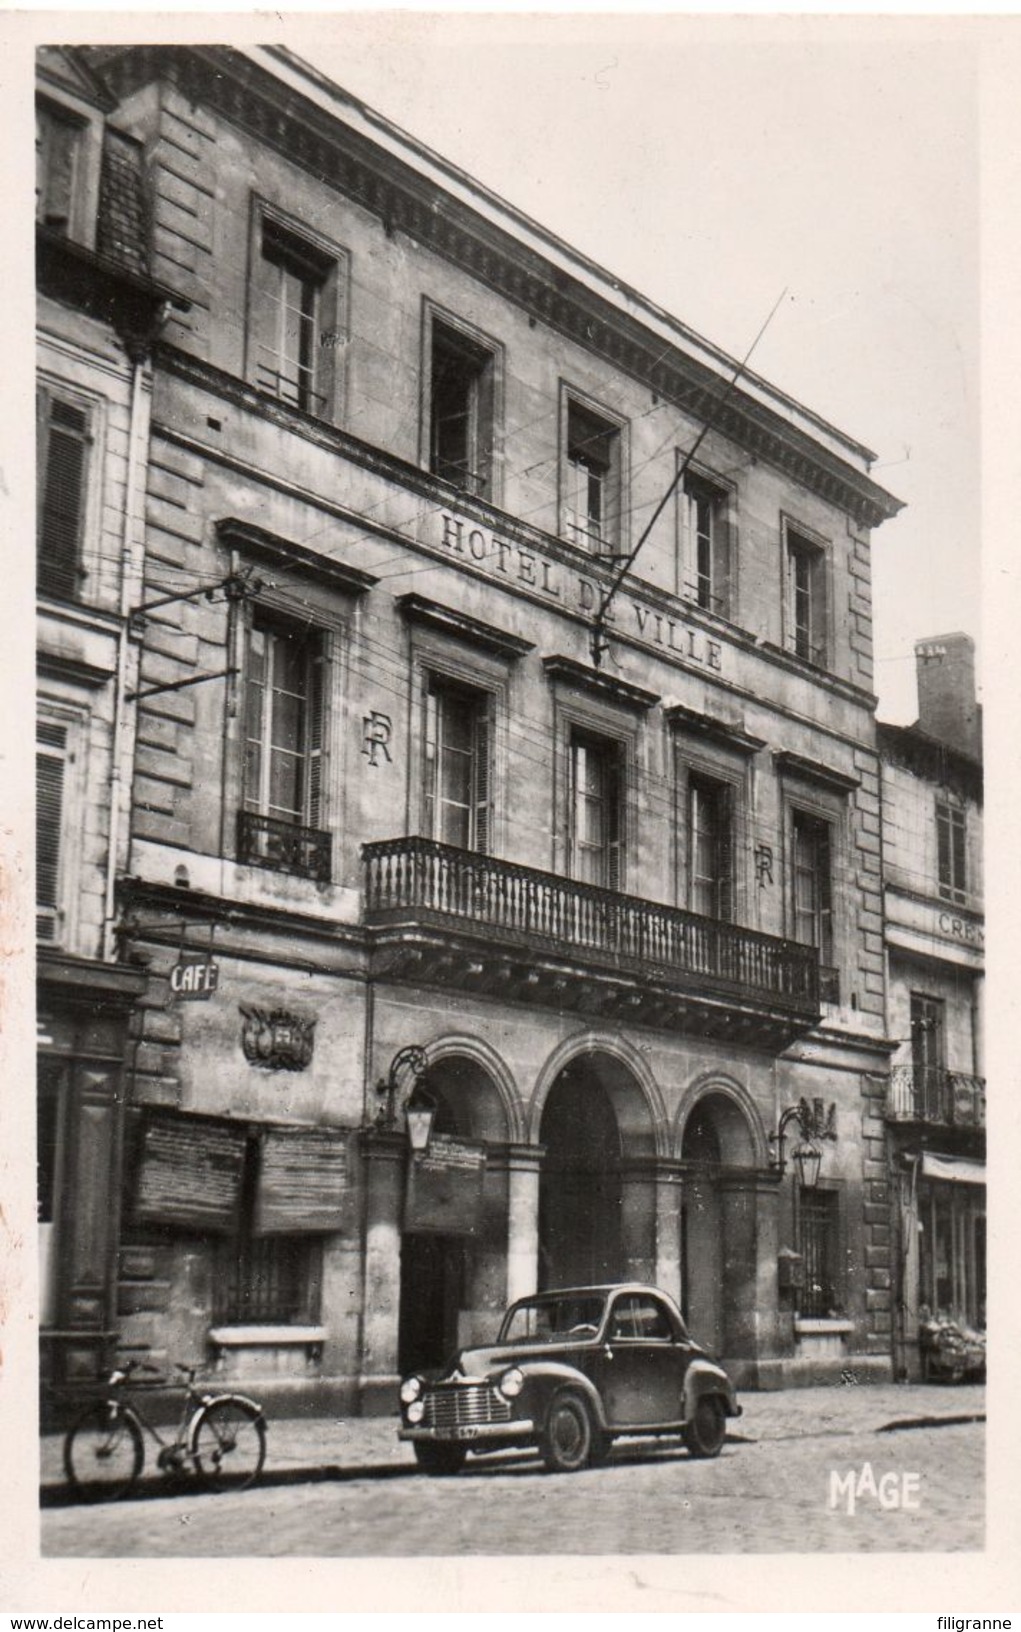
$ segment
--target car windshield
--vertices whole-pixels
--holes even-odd
[[[582,1339],[595,1337],[601,1324],[606,1298],[596,1294],[569,1294],[561,1297],[545,1297],[527,1300],[514,1306],[505,1318],[500,1338],[502,1342],[552,1342],[571,1338]]]

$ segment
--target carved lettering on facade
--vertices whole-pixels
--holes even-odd
[[[567,574],[557,562],[543,557],[538,550],[522,547],[476,526],[449,512],[442,512],[440,542],[452,554],[483,567],[492,577],[536,591],[552,601],[593,616],[599,611],[603,592],[599,583],[581,574]],[[723,644],[699,628],[631,597],[610,605],[603,620],[636,637],[644,644],[660,648],[685,661],[719,673],[723,671]]]

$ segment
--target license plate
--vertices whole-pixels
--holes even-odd
[[[458,1440],[474,1440],[478,1435],[478,1427],[473,1425],[454,1427],[451,1431],[454,1438]]]

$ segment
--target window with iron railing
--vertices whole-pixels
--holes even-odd
[[[840,1291],[838,1285],[838,1257],[839,1197],[837,1192],[801,1186],[798,1193],[798,1215],[800,1248],[804,1261],[804,1285],[799,1297],[799,1312],[803,1317],[824,1319],[836,1315],[840,1309]]]
[[[832,866],[830,822],[806,812],[795,809],[792,814],[792,923],[794,939],[818,948],[821,964],[831,968],[833,960]]]
[[[714,919],[729,920],[733,917],[733,790],[729,784],[700,774],[690,774],[688,780],[688,855],[689,905],[692,911]]]
[[[568,396],[566,407],[564,466],[564,510],[566,535],[571,541],[596,554],[613,554],[620,545],[621,467],[621,428]]]
[[[318,418],[331,418],[336,395],[335,380],[344,339],[341,303],[342,252],[329,249],[262,207],[258,208],[249,314],[249,376],[259,389]]]
[[[259,611],[248,632],[245,667],[243,802],[238,835],[239,860],[328,881],[331,841],[322,828],[326,658],[324,634],[300,628]]]
[[[624,806],[623,748],[620,742],[579,731],[572,731],[569,745],[570,767],[569,853],[570,873],[572,878],[610,890],[622,888]]]

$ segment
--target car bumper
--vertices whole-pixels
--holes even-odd
[[[535,1432],[534,1423],[529,1419],[514,1419],[507,1422],[471,1424],[439,1428],[416,1426],[402,1426],[397,1433],[401,1441],[413,1442],[477,1445],[493,1443],[504,1443],[529,1439]]]

